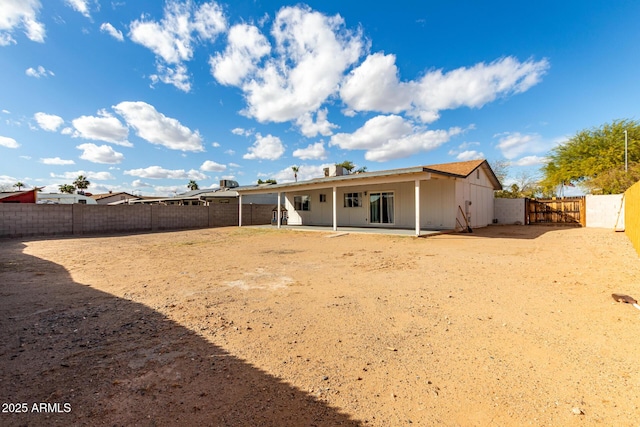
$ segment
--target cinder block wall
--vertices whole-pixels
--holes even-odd
[[[640,255],[640,181],[628,189],[625,193],[625,233],[630,239],[638,254]]]
[[[510,199],[504,198],[494,198],[494,217],[498,220],[498,224],[526,224],[525,217],[525,199],[523,198]]]
[[[209,227],[209,222],[208,217],[209,207],[205,206],[185,206],[171,205],[167,206],[161,205],[152,205],[151,207],[154,212],[154,219],[153,230],[168,230],[184,228],[205,228]]]
[[[11,204],[0,204],[0,237],[67,235],[102,234],[126,232],[149,231],[230,226],[237,226],[239,217],[238,205],[226,204],[216,204],[208,206],[125,205],[57,205]],[[243,225],[270,224],[272,205],[249,204],[243,206]]]
[[[18,204],[5,203],[0,205],[0,237],[40,235],[64,235],[73,233],[73,224],[72,205],[52,205]]]
[[[145,231],[151,230],[151,219],[150,208],[153,206],[143,205],[117,205],[113,206],[97,205],[86,205],[74,204],[74,220],[80,216],[79,223],[79,228],[74,229],[74,234],[92,234],[110,232],[122,232]],[[110,209],[103,209],[106,207]]]

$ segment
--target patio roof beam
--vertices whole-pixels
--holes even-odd
[[[333,198],[332,214],[333,230],[337,232],[337,186],[334,185],[332,189],[332,200]]]
[[[416,236],[420,236],[420,231],[421,233],[420,226],[420,180],[416,178],[415,183],[415,232]]]

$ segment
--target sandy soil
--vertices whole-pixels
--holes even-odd
[[[424,425],[461,426],[637,426],[640,415],[640,312],[630,305],[615,302],[610,295],[616,291],[640,298],[640,261],[624,234],[598,229],[501,226],[460,234],[424,238],[229,228],[126,236],[0,241],[0,425],[33,425],[390,426]]]

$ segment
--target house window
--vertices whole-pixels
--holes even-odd
[[[476,178],[479,179],[480,179],[480,171],[478,168],[476,171]]]
[[[320,194],[319,197],[321,203],[325,203],[326,201],[326,194]]]
[[[294,209],[298,211],[310,211],[310,196],[306,195],[302,195],[300,196],[294,196]]]
[[[362,205],[362,194],[360,193],[345,193],[344,196],[344,207],[361,207]]]
[[[394,224],[394,192],[379,192],[377,193],[370,193],[370,224]]]

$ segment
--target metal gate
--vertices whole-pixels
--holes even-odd
[[[586,200],[583,195],[582,197],[574,197],[543,199],[526,199],[526,209],[529,224],[572,224],[586,226]]]

